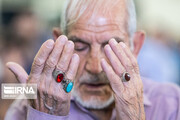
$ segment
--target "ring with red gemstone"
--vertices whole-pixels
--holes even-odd
[[[129,73],[128,72],[124,72],[122,75],[122,82],[126,82],[130,81],[131,77]]]
[[[71,92],[72,89],[74,84],[72,80],[68,79],[65,79],[65,73],[59,70],[54,70],[53,72],[53,76],[57,83],[61,83],[63,86],[64,91],[67,93]]]
[[[65,80],[65,73],[59,70],[54,70],[53,72],[53,76],[57,83],[62,83],[60,82]]]

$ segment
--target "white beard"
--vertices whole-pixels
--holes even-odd
[[[103,102],[100,100],[96,98],[98,97],[94,97],[94,96],[89,99],[86,101],[82,100],[80,96],[80,93],[74,88],[72,91],[72,96],[74,97],[75,101],[76,101],[84,107],[86,108],[93,109],[103,109],[109,106],[114,102],[114,97],[112,93],[111,97],[106,101],[103,101]]]

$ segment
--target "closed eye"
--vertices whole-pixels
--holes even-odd
[[[75,45],[75,50],[77,51],[81,51],[79,52],[83,51],[88,50],[90,45],[88,45],[90,44],[86,42],[86,41],[79,38],[75,36],[72,36],[68,38],[73,41]]]
[[[75,50],[78,51],[83,51],[89,48],[89,45],[85,43],[79,42],[74,42],[75,46]]]

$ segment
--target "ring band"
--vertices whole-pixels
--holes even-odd
[[[122,76],[122,82],[126,82],[130,81],[131,77],[129,73],[128,72],[124,72]]]
[[[47,105],[46,100],[47,102],[46,97],[42,97],[44,98],[40,97],[43,99],[44,106],[50,111],[47,113],[52,114],[53,114],[55,109],[55,106],[51,106]]]

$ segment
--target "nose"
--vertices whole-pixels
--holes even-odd
[[[100,47],[96,46],[97,47],[91,48],[91,50],[87,59],[87,61],[86,66],[85,66],[87,71],[93,74],[98,74],[102,72],[102,68],[100,62],[103,55],[102,56],[103,52],[102,54]]]

